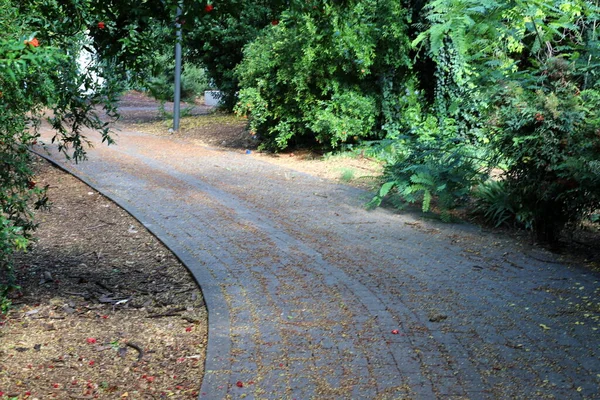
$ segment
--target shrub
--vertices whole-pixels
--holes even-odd
[[[431,210],[433,198],[437,200],[437,208],[443,220],[448,221],[450,217],[450,210],[462,204],[467,200],[472,189],[481,180],[483,175],[481,162],[474,147],[458,139],[452,141],[445,138],[437,138],[426,140],[416,137],[406,137],[394,160],[388,162],[384,170],[383,183],[378,193],[369,204],[371,208],[379,205],[387,195],[396,207],[402,208],[405,204],[420,203],[423,213]],[[395,139],[396,147],[400,140]]]
[[[517,206],[516,213],[527,227],[535,231],[538,239],[549,242],[556,242],[561,231],[568,223],[576,223],[600,207],[600,171],[598,157],[600,150],[600,119],[598,111],[600,97],[596,89],[581,90],[573,75],[572,65],[560,58],[550,58],[541,67],[538,73],[529,74],[523,79],[506,82],[494,97],[496,101],[496,112],[491,116],[495,126],[492,145],[502,155],[508,167],[505,177],[508,195]]]
[[[194,24],[188,23],[184,24],[185,35],[186,45],[190,50],[187,55],[190,61],[205,67],[211,80],[223,95],[219,102],[224,109],[231,111],[235,106],[239,89],[238,78],[234,72],[235,68],[243,59],[243,47],[255,39],[264,27],[271,27],[273,22],[278,20],[281,12],[290,2],[278,0],[263,0],[258,2],[253,0],[223,0],[212,3],[214,7],[207,11],[204,2],[198,2],[193,6],[198,8],[192,9],[183,17],[188,18],[196,17]]]
[[[158,55],[155,61],[156,64],[153,69],[153,74],[147,78],[145,84],[151,96],[160,101],[174,101],[174,78],[175,64],[172,55],[168,54]],[[181,99],[186,102],[193,102],[196,98],[201,96],[209,87],[209,83],[204,69],[191,63],[184,63],[181,75]]]
[[[476,201],[476,204],[473,212],[483,216],[486,222],[498,227],[502,225],[507,224],[515,219],[517,211],[517,206],[509,195],[504,181],[500,180],[488,180],[475,187],[473,191],[473,195]]]
[[[249,116],[250,129],[262,136],[264,147],[274,150],[281,150],[292,144],[320,145],[332,148],[363,138],[380,138],[381,126],[385,124],[384,103],[403,89],[410,63],[407,50],[406,15],[400,4],[393,1],[355,0],[339,5],[335,2],[312,2],[295,4],[283,15],[279,24],[264,29],[258,38],[244,49],[244,60],[236,69],[241,88],[236,112]],[[384,98],[384,91],[390,95]]]

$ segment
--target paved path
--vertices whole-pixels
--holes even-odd
[[[75,166],[52,155],[56,162],[123,206],[163,241],[189,267],[203,290],[209,313],[209,338],[205,374],[200,399],[485,399],[600,398],[599,276],[578,267],[560,264],[551,255],[481,231],[475,227],[435,224],[384,210],[364,211],[366,193],[266,163],[252,155],[214,150],[175,139],[121,131],[116,146],[95,145],[87,162]]]

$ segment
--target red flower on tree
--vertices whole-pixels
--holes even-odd
[[[98,29],[105,29],[106,26],[104,22],[103,21],[99,21],[97,25]]]
[[[279,24],[279,20],[275,19],[271,21],[271,23],[274,27],[275,26]]]
[[[205,11],[205,12],[209,13],[209,12],[213,11],[214,7],[212,4],[207,4],[204,9]]]
[[[33,38],[33,39],[28,41],[27,39],[25,42],[25,44],[28,45],[28,44],[34,47],[38,47],[39,45],[39,40],[38,42],[37,38]]]

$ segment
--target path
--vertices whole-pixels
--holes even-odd
[[[209,313],[209,337],[206,368],[200,399],[401,399],[600,398],[599,276],[578,267],[556,263],[551,254],[529,248],[469,226],[435,224],[381,209],[370,212],[364,210],[365,193],[266,163],[251,155],[215,150],[174,139],[120,131],[116,146],[95,145],[86,162],[74,166],[53,155],[54,160],[127,209],[157,236],[189,267],[203,290]]]

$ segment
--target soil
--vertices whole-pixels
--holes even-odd
[[[52,206],[50,210],[36,212],[39,225],[36,235],[38,239],[28,252],[16,257],[17,275],[21,290],[12,294],[13,307],[0,324],[0,391],[6,396],[19,399],[71,398],[75,399],[100,398],[195,398],[203,375],[204,352],[207,338],[207,315],[200,290],[184,266],[153,236],[133,218],[113,203],[78,180],[42,160],[37,160],[38,185],[48,185]]]

